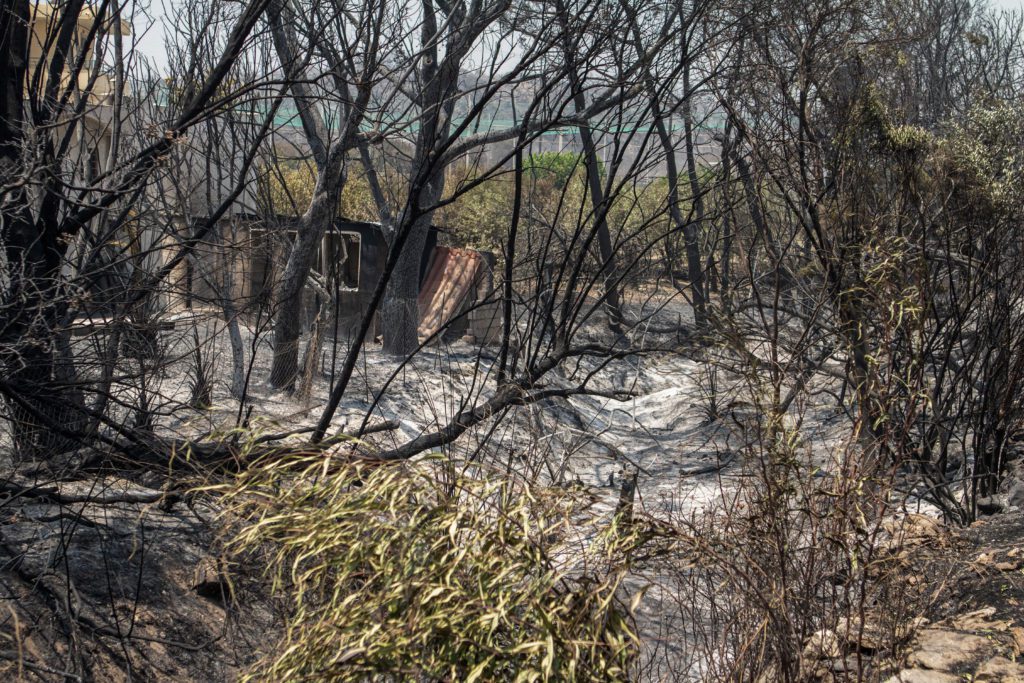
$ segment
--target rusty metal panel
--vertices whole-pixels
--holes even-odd
[[[458,313],[467,299],[474,291],[484,264],[482,255],[475,250],[444,247],[435,247],[429,268],[422,285],[417,301],[420,319],[418,333],[421,338],[426,338],[436,333]]]

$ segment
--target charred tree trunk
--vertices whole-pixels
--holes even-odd
[[[421,86],[418,103],[424,119],[417,138],[417,146],[408,200],[402,221],[412,221],[409,233],[389,280],[380,311],[385,353],[408,357],[418,346],[418,317],[417,300],[420,284],[420,265],[426,246],[432,218],[431,209],[439,203],[444,191],[444,163],[440,157],[441,147],[448,139],[461,62],[469,44],[458,35],[466,15],[454,12],[447,19],[446,26],[440,26],[432,0],[422,2],[424,18],[421,27],[421,39],[426,53],[419,70]],[[453,42],[439,63],[438,43],[444,30],[452,34]],[[391,248],[395,248],[394,235]]]
[[[707,324],[706,301],[703,261],[699,241],[699,230],[705,218],[704,204],[696,167],[696,153],[693,128],[692,97],[690,90],[690,66],[688,62],[683,66],[683,78],[684,98],[682,103],[687,174],[693,205],[693,220],[686,221],[682,228],[688,267],[688,276],[691,291],[695,322],[698,329],[703,330]],[[684,59],[689,59],[688,50],[684,47]]]
[[[303,361],[303,368],[296,394],[297,400],[303,404],[308,405],[312,396],[313,386],[315,382],[317,365],[322,350],[324,327],[328,320],[331,301],[322,297],[317,314],[312,326]]]
[[[420,263],[427,241],[430,225],[430,216],[422,216],[415,219],[404,247],[399,255],[397,262],[389,280],[380,312],[384,352],[398,356],[408,356],[419,346],[418,329],[419,317],[417,303],[420,285]],[[436,192],[439,199],[440,192]]]
[[[722,213],[723,234],[720,259],[721,265],[719,276],[720,280],[721,298],[724,306],[730,306],[729,297],[731,284],[731,265],[733,246],[735,235],[733,223],[733,214],[730,195],[732,168],[732,157],[731,153],[732,137],[731,122],[727,121],[721,147],[721,172],[723,192],[726,193],[723,200],[727,205]]]
[[[246,375],[245,366],[245,349],[238,318],[239,314],[235,302],[234,263],[229,263],[225,271],[223,285],[220,294],[220,303],[228,333],[232,357],[232,372],[230,388],[231,396],[240,400],[245,394]]]
[[[329,229],[338,211],[341,192],[347,179],[345,158],[348,150],[355,147],[359,124],[370,96],[370,86],[368,81],[353,88],[339,76],[343,65],[335,62],[334,84],[347,101],[342,133],[332,135],[303,76],[304,63],[299,57],[301,50],[285,3],[279,1],[271,4],[267,12],[276,52],[293,80],[290,85],[304,133],[317,168],[317,180],[309,206],[296,227],[297,235],[276,292],[275,303],[277,308],[274,324],[274,356],[269,383],[276,388],[293,390],[298,372],[298,347],[302,324],[302,294],[324,233]]]
[[[2,350],[4,374],[3,391],[12,419],[12,435],[17,455],[24,457],[41,457],[71,449],[82,426],[80,392],[75,381],[69,345],[59,328],[67,310],[58,294],[62,249],[58,238],[59,224],[55,221],[34,220],[28,194],[17,180],[23,174],[24,134],[24,102],[28,49],[29,2],[24,0],[5,3],[0,22],[0,33],[4,47],[0,52],[0,147],[0,185],[16,188],[2,196],[5,258],[0,307],[0,346]]]
[[[329,132],[304,81],[300,78],[304,65],[298,56],[299,43],[285,3],[275,1],[269,6],[267,14],[277,55],[294,81],[290,86],[304,132],[317,168],[317,179],[310,204],[296,226],[296,236],[281,278],[277,285],[274,300],[275,305],[273,359],[269,382],[275,388],[293,391],[298,373],[298,348],[302,325],[302,295],[322,237],[336,214],[344,179],[344,149],[339,141],[328,147]]]
[[[620,298],[616,281],[618,270],[607,220],[607,211],[596,144],[591,127],[585,122],[578,126],[583,153],[587,184],[595,226],[600,264],[600,271],[610,329],[617,334],[621,334],[623,318]],[[581,114],[587,110],[586,99],[578,65],[575,58],[576,48],[570,39],[567,11],[561,0],[557,5],[558,15],[561,22],[563,46],[572,95],[573,105],[577,114]]]
[[[343,176],[339,173],[332,179],[321,177],[311,206],[299,221],[296,239],[291,251],[275,297],[276,316],[274,322],[274,353],[270,379],[271,386],[292,391],[298,374],[299,339],[302,329],[302,296],[310,270],[314,263],[319,245],[337,210],[337,203],[343,181]]]

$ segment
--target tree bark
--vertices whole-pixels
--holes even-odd
[[[348,102],[343,131],[332,143],[328,142],[332,136],[301,76],[303,67],[298,54],[298,42],[288,17],[283,16],[287,6],[279,1],[271,4],[268,14],[275,49],[291,78],[290,88],[297,105],[300,119],[317,168],[317,179],[310,204],[296,226],[296,237],[275,295],[276,314],[274,324],[274,357],[269,381],[273,387],[293,391],[298,373],[298,348],[302,325],[302,294],[324,233],[330,228],[338,211],[341,192],[347,179],[345,157],[349,148],[354,147],[362,114],[369,99],[370,89],[366,83],[357,87],[357,96],[353,97],[343,82],[335,81]]]
[[[409,197],[402,221],[412,221],[409,234],[389,280],[380,311],[385,352],[397,356],[409,356],[418,346],[418,316],[417,301],[420,284],[420,266],[432,221],[431,209],[440,201],[444,191],[444,163],[439,155],[441,143],[448,140],[454,103],[453,93],[457,90],[461,60],[470,44],[459,35],[466,14],[452,11],[443,28],[439,26],[432,0],[424,0],[421,40],[425,53],[419,69],[421,87],[418,104],[423,117],[418,136]],[[440,63],[438,45],[443,32],[447,32],[451,41]]]
[[[317,254],[317,249],[337,210],[338,199],[344,180],[342,173],[333,174],[325,172],[319,177],[313,201],[305,214],[301,217],[297,226],[296,240],[292,248],[275,297],[276,316],[274,323],[274,354],[270,380],[271,386],[292,391],[298,372],[298,349],[302,323],[302,296],[308,275]]]
[[[423,252],[426,246],[430,225],[430,216],[421,216],[415,220],[404,248],[400,254],[394,270],[389,281],[380,312],[381,324],[384,343],[383,350],[391,355],[408,357],[418,346],[418,327],[419,317],[417,303],[420,285],[420,265]]]
[[[621,334],[623,317],[617,282],[618,271],[607,219],[607,212],[595,140],[590,126],[585,121],[579,127],[588,187],[597,239],[600,262],[600,271],[610,329],[617,334]],[[577,114],[582,114],[587,108],[583,85],[575,58],[576,48],[570,41],[568,19],[564,4],[559,0],[557,8],[562,30],[562,38],[567,70],[572,90],[573,105]]]
[[[693,131],[692,96],[690,89],[690,66],[688,62],[683,67],[683,108],[684,131],[687,174],[694,211],[694,220],[686,222],[683,226],[683,234],[688,267],[688,277],[692,294],[695,323],[698,330],[705,330],[707,325],[706,300],[703,261],[700,249],[698,229],[703,223],[705,215],[703,199],[696,168],[696,152]],[[684,48],[684,60],[689,60],[688,48]]]
[[[19,395],[21,401],[8,400],[12,418],[12,434],[16,453],[23,457],[41,457],[73,448],[74,442],[66,433],[53,430],[55,426],[73,427],[71,433],[83,427],[80,395],[70,357],[58,358],[71,352],[58,323],[64,320],[67,307],[58,295],[62,247],[58,240],[58,224],[33,220],[28,193],[17,184],[24,171],[22,160],[24,149],[24,101],[28,48],[28,25],[30,10],[28,0],[16,0],[5,4],[0,21],[0,35],[6,47],[0,65],[0,185],[16,187],[2,198],[6,264],[0,297],[2,315],[0,345],[7,382]]]

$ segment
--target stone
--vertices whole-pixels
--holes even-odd
[[[984,637],[962,632],[935,628],[926,628],[918,634],[907,661],[912,666],[942,671],[951,671],[976,661],[989,645],[989,641]]]
[[[828,664],[828,669],[832,672],[838,674],[846,673],[847,674],[857,674],[860,670],[860,666],[856,657],[848,657],[844,658],[840,657],[831,660]],[[863,661],[868,661],[867,658],[863,658]]]
[[[907,669],[886,680],[884,683],[961,683],[961,677],[942,672],[934,671],[923,669]]]
[[[976,501],[977,508],[979,513],[985,515],[994,515],[1006,510],[1007,506],[1007,497],[999,495],[992,495],[994,496],[978,497]]]
[[[1024,508],[1024,481],[1020,480],[1015,480],[1010,486],[1008,490],[1007,499],[1008,504],[1020,508]]]
[[[963,631],[982,632],[1005,632],[1011,626],[1012,622],[1005,620],[993,620],[992,618],[996,613],[996,609],[993,605],[957,616],[950,620],[950,625],[955,629]]]
[[[902,643],[929,623],[928,618],[918,617],[895,625],[887,624],[880,615],[869,613],[863,622],[863,627],[859,618],[852,618],[841,623],[837,631],[841,641],[848,650],[858,649],[865,654],[885,649],[897,643]]]
[[[839,638],[833,630],[829,629],[822,629],[814,633],[809,637],[804,649],[803,654],[804,658],[810,660],[832,659],[841,657],[843,653]]]
[[[996,656],[987,660],[979,667],[975,676],[972,680],[978,683],[1024,683],[1024,666],[1001,656]]]
[[[207,557],[198,562],[193,575],[192,588],[199,595],[210,600],[219,601],[230,599],[231,595],[231,586],[220,562]]]

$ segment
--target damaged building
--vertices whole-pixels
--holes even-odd
[[[271,222],[237,216],[221,225],[217,236],[199,245],[193,257],[183,262],[171,277],[173,302],[169,308],[176,313],[201,309],[230,309],[252,325],[273,318],[274,296],[295,237],[294,218],[280,217]],[[497,342],[500,332],[500,311],[494,300],[493,255],[488,252],[438,245],[438,228],[432,228],[420,265],[419,334],[422,341],[452,340],[461,338],[487,344]],[[338,218],[324,234],[302,297],[303,318],[309,327],[318,314],[325,317],[328,334],[346,339],[356,332],[385,270],[389,244],[379,224]],[[370,332],[372,338],[380,333],[375,315]]]

